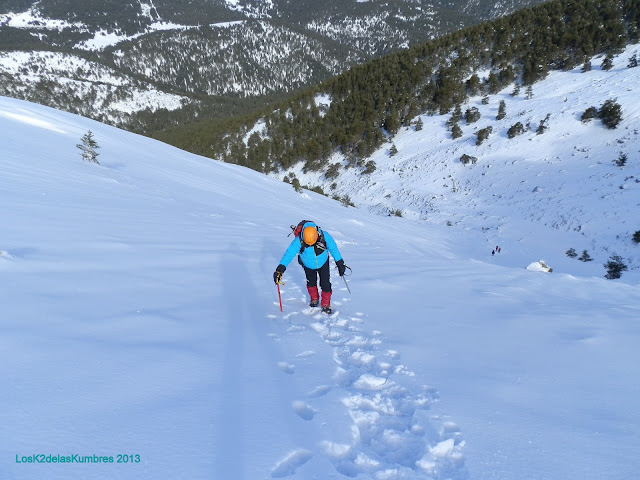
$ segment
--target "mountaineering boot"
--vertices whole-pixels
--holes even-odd
[[[323,291],[321,295],[321,304],[322,310],[324,313],[331,314],[332,312],[330,301],[332,293],[331,291],[327,292]]]
[[[319,297],[317,285],[313,287],[307,287],[310,298],[310,301],[309,306],[312,307],[317,307],[319,302]]]

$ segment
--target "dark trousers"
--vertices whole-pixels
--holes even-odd
[[[317,286],[317,281],[319,276],[320,283],[320,287],[323,292],[331,292],[330,273],[330,267],[328,258],[324,265],[323,265],[318,269],[311,269],[301,264],[304,270],[307,281],[307,287],[313,287]]]

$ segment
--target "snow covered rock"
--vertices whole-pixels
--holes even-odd
[[[544,260],[539,260],[539,261],[531,263],[527,268],[529,270],[543,272],[551,273],[553,270],[552,268],[548,266]]]

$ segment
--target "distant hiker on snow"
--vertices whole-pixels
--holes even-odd
[[[295,237],[287,249],[275,271],[273,276],[275,284],[281,284],[282,275],[293,258],[298,254],[298,261],[304,270],[307,281],[307,288],[310,298],[310,307],[317,307],[319,302],[323,312],[328,314],[332,312],[330,301],[332,292],[330,277],[329,252],[334,259],[340,276],[344,275],[346,267],[334,239],[329,234],[318,227],[314,222],[305,219],[296,226],[292,226]],[[318,275],[322,292],[320,299],[317,285]]]

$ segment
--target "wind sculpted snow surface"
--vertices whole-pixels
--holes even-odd
[[[638,475],[640,376],[639,286],[597,277],[529,271],[525,266],[504,265],[469,245],[485,241],[482,234],[416,220],[372,215],[309,192],[298,194],[288,185],[246,169],[205,159],[80,117],[12,99],[0,98],[1,176],[0,300],[2,309],[0,344],[1,394],[0,477],[21,479],[190,478],[249,480],[275,478],[318,479],[628,479]],[[294,261],[285,272],[281,313],[272,274],[290,240],[288,227],[303,218],[312,218],[331,233],[353,272],[346,283],[332,270],[334,312],[330,317],[308,307],[303,273]],[[82,161],[76,145],[89,129],[100,146],[99,165]]]

